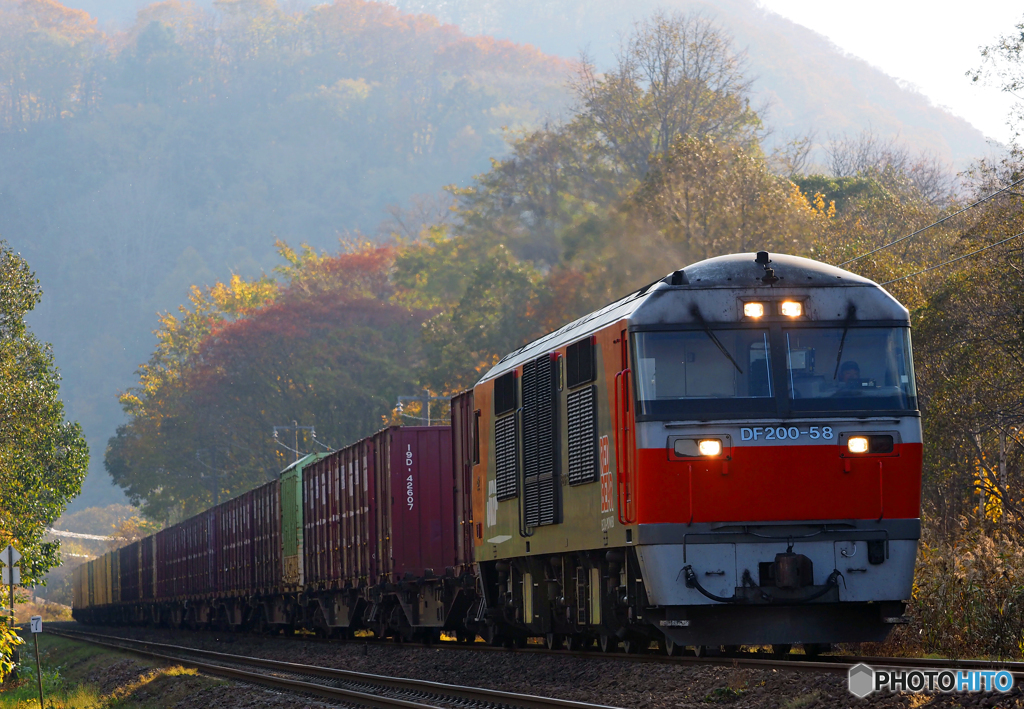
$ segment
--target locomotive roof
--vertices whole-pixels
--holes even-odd
[[[729,289],[745,295],[781,296],[796,289],[817,288],[870,288],[877,296],[869,299],[879,319],[893,319],[908,320],[907,310],[873,281],[848,271],[811,259],[781,254],[771,254],[770,265],[777,279],[773,284],[765,282],[766,271],[763,266],[755,261],[757,255],[753,253],[738,253],[711,258],[690,265],[578,319],[506,355],[480,379],[486,381],[520,365],[525,361],[573,342],[624,318],[632,318],[641,307],[669,292],[685,291],[694,296],[703,291]],[[642,320],[661,321],[665,313],[660,312]],[[676,279],[683,284],[672,285],[675,274],[684,274]],[[710,323],[719,320],[712,315],[706,318]]]

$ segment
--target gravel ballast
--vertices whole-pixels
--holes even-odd
[[[595,652],[593,657],[556,656],[514,651],[484,652],[361,640],[324,643],[297,638],[263,637],[242,634],[134,628],[108,629],[59,623],[69,630],[115,634],[126,637],[312,665],[535,694],[597,704],[644,709],[731,707],[806,709],[821,707],[951,707],[999,707],[1024,709],[1024,695],[1016,686],[1009,694],[991,693],[935,695],[889,694],[859,700],[848,693],[845,676],[827,673],[750,669],[725,666],[701,666],[635,662],[603,657]],[[254,705],[241,703],[242,697],[218,691],[216,696],[207,695],[197,707],[208,709]],[[272,706],[306,706],[286,702]]]

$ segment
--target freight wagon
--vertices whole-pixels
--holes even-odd
[[[464,635],[466,612],[476,596],[470,530],[469,469],[464,465],[455,473],[452,427],[393,427],[331,453],[309,455],[285,469],[277,479],[83,566],[76,572],[74,617],[86,623],[149,623],[179,627],[247,628],[262,632],[307,627],[323,635],[348,635],[359,628],[406,639],[433,639],[444,629]],[[128,590],[122,595],[110,595],[111,584]],[[465,430],[453,440],[466,449]],[[465,393],[463,409],[471,408],[472,394]]]

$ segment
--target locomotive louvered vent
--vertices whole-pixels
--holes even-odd
[[[570,389],[593,381],[595,368],[594,363],[594,349],[591,338],[589,337],[568,346],[566,350],[566,375],[567,385]]]
[[[494,416],[500,416],[514,410],[516,404],[515,389],[515,373],[514,371],[495,379],[494,387]]]
[[[559,475],[556,421],[557,381],[557,360],[547,354],[523,365],[522,381],[524,502],[526,525],[532,527],[557,523],[559,519]]]
[[[495,425],[496,492],[497,500],[503,500],[516,497],[518,493],[516,417],[512,415],[496,420]]]
[[[595,399],[597,387],[592,385],[569,394],[567,398],[568,476],[570,485],[576,485],[598,481],[597,428]]]
[[[557,477],[548,475],[531,477],[525,480],[524,502],[526,527],[534,527],[555,524],[559,522],[558,516],[559,500],[558,496],[560,489]]]

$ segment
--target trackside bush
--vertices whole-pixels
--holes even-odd
[[[923,540],[919,550],[912,602],[908,610],[912,622],[896,630],[883,651],[903,654],[932,653],[950,657],[979,657],[1016,658],[1024,657],[1024,547],[1017,539],[997,531],[989,535],[974,528],[955,541],[943,542]]]
[[[12,660],[14,649],[19,645],[24,643],[23,639],[18,635],[7,625],[5,619],[0,626],[0,681],[1,683],[14,668],[14,664]]]

